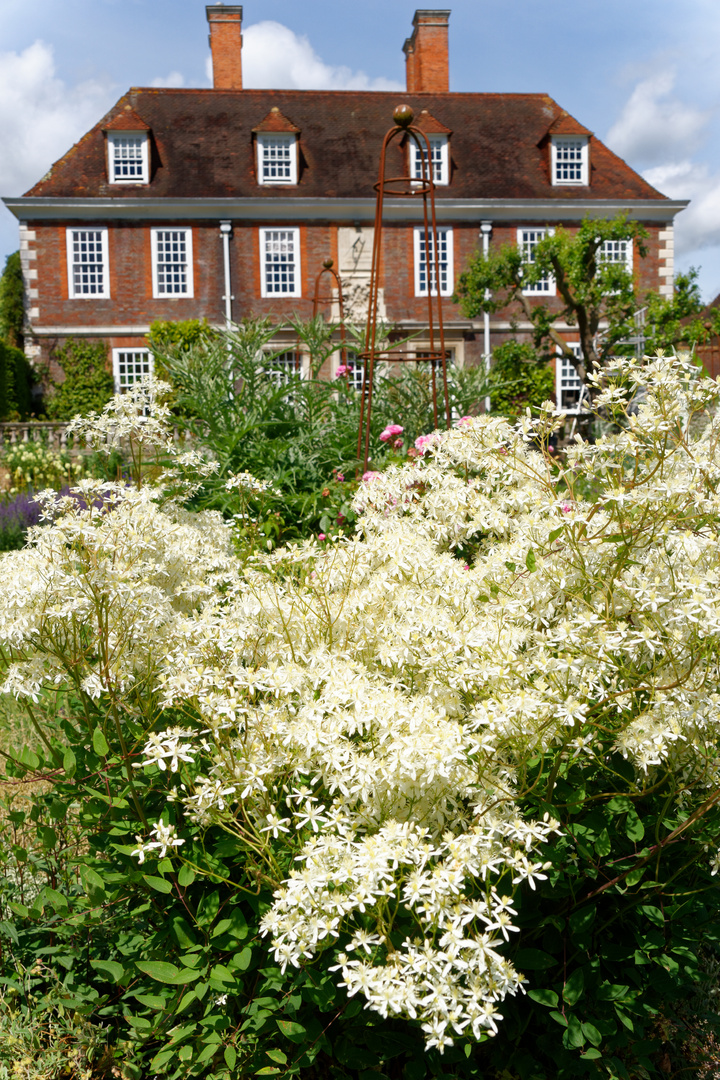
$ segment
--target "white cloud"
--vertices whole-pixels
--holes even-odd
[[[185,80],[183,74],[175,70],[165,77],[156,77],[151,81],[150,86],[157,88],[182,88],[185,84]]]
[[[675,72],[667,68],[638,83],[617,120],[608,133],[605,142],[619,155],[631,162],[650,165],[679,160],[694,152],[699,146],[710,114],[670,96],[675,82]]]
[[[111,84],[90,80],[68,87],[56,74],[52,48],[39,39],[21,52],[0,53],[0,145],[3,149],[0,158],[0,194],[13,196],[23,193],[43,176],[51,164],[64,154],[107,110],[117,89]]]
[[[707,166],[687,160],[659,166],[644,172],[645,179],[664,194],[672,198],[691,199],[690,205],[676,217],[676,254],[683,256],[720,244],[720,174],[711,172]]]
[[[249,88],[400,90],[404,88],[397,81],[381,78],[370,79],[363,71],[353,72],[349,67],[326,64],[315,52],[307,37],[299,35],[278,22],[263,21],[243,29],[243,85]]]

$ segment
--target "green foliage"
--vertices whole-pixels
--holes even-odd
[[[502,344],[494,351],[492,368],[490,374],[490,395],[492,412],[515,420],[527,407],[535,411],[547,400],[553,398],[555,387],[554,370],[544,359],[540,359],[531,344],[512,340]]]
[[[0,340],[4,340],[6,344],[21,349],[23,344],[24,296],[24,289],[19,251],[7,256],[4,272],[0,278]]]
[[[690,348],[708,341],[712,333],[720,333],[720,311],[711,312],[710,318],[704,320],[699,317],[703,304],[697,282],[698,272],[697,268],[690,268],[689,272],[678,274],[675,279],[672,299],[668,299],[655,293],[648,294],[645,300],[647,308],[645,332],[646,336],[646,352],[653,352],[659,349],[670,349],[680,345]]]
[[[22,350],[0,339],[0,420],[18,420],[25,419],[30,415],[32,407],[32,386],[34,381],[32,369]]]
[[[354,521],[351,500],[356,484],[360,396],[341,379],[330,382],[319,373],[339,347],[332,327],[319,318],[305,322],[295,319],[291,324],[297,347],[310,359],[309,373],[278,371],[272,365],[282,350],[271,349],[279,328],[266,320],[246,320],[230,332],[203,336],[194,344],[157,350],[160,365],[173,387],[173,414],[220,466],[215,482],[205,482],[193,505],[220,509],[227,518],[241,513],[238,535],[246,548],[251,538],[263,548],[314,533],[352,532]],[[403,364],[399,373],[382,371],[376,375],[372,419],[372,469],[405,456],[417,436],[434,429],[430,370],[425,364]],[[450,405],[455,416],[475,412],[486,390],[482,370],[449,370]],[[272,487],[257,498],[246,491],[239,505],[237,493],[225,489],[227,476],[246,471]],[[379,435],[388,423],[404,426],[402,449],[381,443]]]
[[[155,374],[162,379],[169,377],[162,360],[166,352],[180,352],[210,343],[217,338],[217,333],[205,320],[191,319],[189,320],[157,320],[152,323],[146,340],[154,358]]]
[[[70,420],[75,416],[101,410],[114,394],[114,383],[112,375],[107,368],[107,345],[103,342],[94,343],[70,339],[55,353],[54,358],[63,370],[65,377],[62,382],[53,382],[53,391],[46,404],[46,410],[49,418],[59,420]]]
[[[630,240],[641,256],[647,254],[644,242],[647,235],[643,227],[622,215],[612,220],[585,219],[576,231],[571,232],[561,227],[547,233],[534,249],[534,262],[524,264],[522,250],[516,245],[506,245],[489,251],[487,258],[481,253],[476,254],[458,280],[455,297],[467,317],[474,318],[484,311],[497,311],[514,305],[532,325],[533,343],[540,354],[550,359],[558,349],[568,357],[583,380],[594,362],[601,363],[614,352],[616,344],[626,339],[632,333],[632,316],[639,306],[635,293],[632,273],[622,264],[601,261],[597,254],[605,241]],[[554,278],[560,305],[551,306],[525,294],[523,290],[549,275]],[[584,359],[579,363],[556,327],[560,323],[576,326]],[[610,328],[598,339],[599,324],[607,319]]]

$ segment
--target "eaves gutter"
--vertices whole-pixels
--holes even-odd
[[[123,220],[136,222],[166,220],[216,221],[221,218],[239,222],[373,222],[375,214],[374,198],[157,198],[68,198],[23,196],[3,198],[4,205],[22,222],[39,221]],[[437,221],[477,223],[481,219],[494,221],[580,221],[587,217],[609,219],[623,213],[635,220],[669,222],[688,205],[689,200],[651,199],[551,199],[438,199],[436,203]],[[422,200],[385,199],[383,220],[387,222],[422,222]]]

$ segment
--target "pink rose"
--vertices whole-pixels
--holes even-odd
[[[349,365],[344,365],[340,364],[337,369],[335,373],[336,377],[340,377],[344,376],[348,373],[349,369]]]
[[[396,449],[402,448],[403,444],[403,440],[401,439],[396,439],[392,446]]]
[[[386,426],[386,427],[379,437],[381,441],[386,442],[390,440],[394,436],[402,434],[404,430],[402,426],[395,424],[391,424]]]
[[[324,541],[326,538],[326,534],[322,533],[319,533],[318,536],[318,540],[320,541]]]
[[[422,453],[435,442],[435,438],[434,434],[429,434],[420,436],[415,441],[415,447]]]
[[[338,472],[336,476],[336,480],[339,482],[344,482],[345,478],[343,473]]]
[[[382,475],[376,471],[368,471],[363,474],[362,479],[363,482],[368,483],[372,480]]]
[[[467,415],[460,418],[458,422],[458,426],[462,427],[467,425],[472,422],[473,418],[472,416]]]

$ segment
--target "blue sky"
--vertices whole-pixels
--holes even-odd
[[[677,218],[677,266],[701,266],[701,287],[707,300],[720,292],[720,18],[717,0],[643,0],[506,0],[502,3],[454,0],[450,22],[451,90],[547,92],[670,197],[693,199],[690,207]],[[26,189],[132,85],[209,86],[205,4],[196,0],[32,0],[0,0],[0,195],[17,195]],[[386,0],[364,0],[356,5],[327,0],[251,0],[244,4],[244,72],[246,85],[386,89],[404,86],[403,40],[409,35],[415,4]],[[0,208],[0,264],[17,245],[16,220]]]

